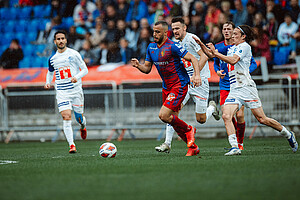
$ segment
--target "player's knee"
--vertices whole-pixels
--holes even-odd
[[[159,113],[159,116],[160,120],[161,120],[166,123],[170,123],[171,121],[171,120],[170,116],[163,113]]]
[[[223,113],[222,116],[222,118],[224,122],[231,121],[232,119],[232,118],[229,114]]]
[[[62,115],[63,120],[71,120],[71,115],[64,113]]]
[[[196,116],[196,119],[198,123],[202,124],[206,122],[206,116]]]

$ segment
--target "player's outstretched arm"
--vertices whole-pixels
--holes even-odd
[[[152,63],[148,61],[145,61],[145,64],[139,64],[141,63],[137,60],[139,59],[133,58],[132,57],[131,62],[132,66],[138,69],[142,72],[147,74],[150,73],[150,72],[152,68]]]
[[[209,43],[208,46],[211,50],[214,56],[224,61],[229,64],[234,65],[240,60],[240,57],[239,56],[235,54],[232,56],[228,56],[224,55],[217,50],[212,43]]]
[[[197,42],[195,43],[199,44],[204,53],[210,58],[213,58],[214,56],[209,48],[206,47],[201,40],[195,37],[192,38]]]

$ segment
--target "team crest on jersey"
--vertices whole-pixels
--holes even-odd
[[[165,54],[165,50],[164,48],[161,52],[161,55],[164,56]]]
[[[69,56],[68,59],[71,63],[73,61],[73,57],[71,56]]]
[[[168,101],[174,101],[172,100],[176,98],[174,97],[176,97],[174,93],[170,93],[167,98]]]

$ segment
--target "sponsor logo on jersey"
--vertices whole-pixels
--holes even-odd
[[[239,53],[242,53],[242,50],[240,50]]]
[[[175,100],[175,94],[174,93],[170,93],[167,98],[168,101],[173,101],[174,98]]]
[[[154,62],[155,65],[164,66],[164,65],[168,65],[170,63],[168,61],[165,61],[161,62]]]

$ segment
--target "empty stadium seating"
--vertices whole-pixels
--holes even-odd
[[[18,3],[18,0],[10,0],[8,8],[0,8],[0,55],[8,48],[10,43],[12,39],[18,39],[23,50],[24,54],[24,59],[20,62],[19,67],[22,68],[43,67],[47,67],[47,58],[39,56],[37,53],[42,53],[47,45],[39,45],[35,42],[40,31],[45,31],[46,23],[50,21],[51,9],[51,4],[44,5],[17,7]],[[62,19],[63,23],[68,27],[72,26],[74,23],[72,17]]]

